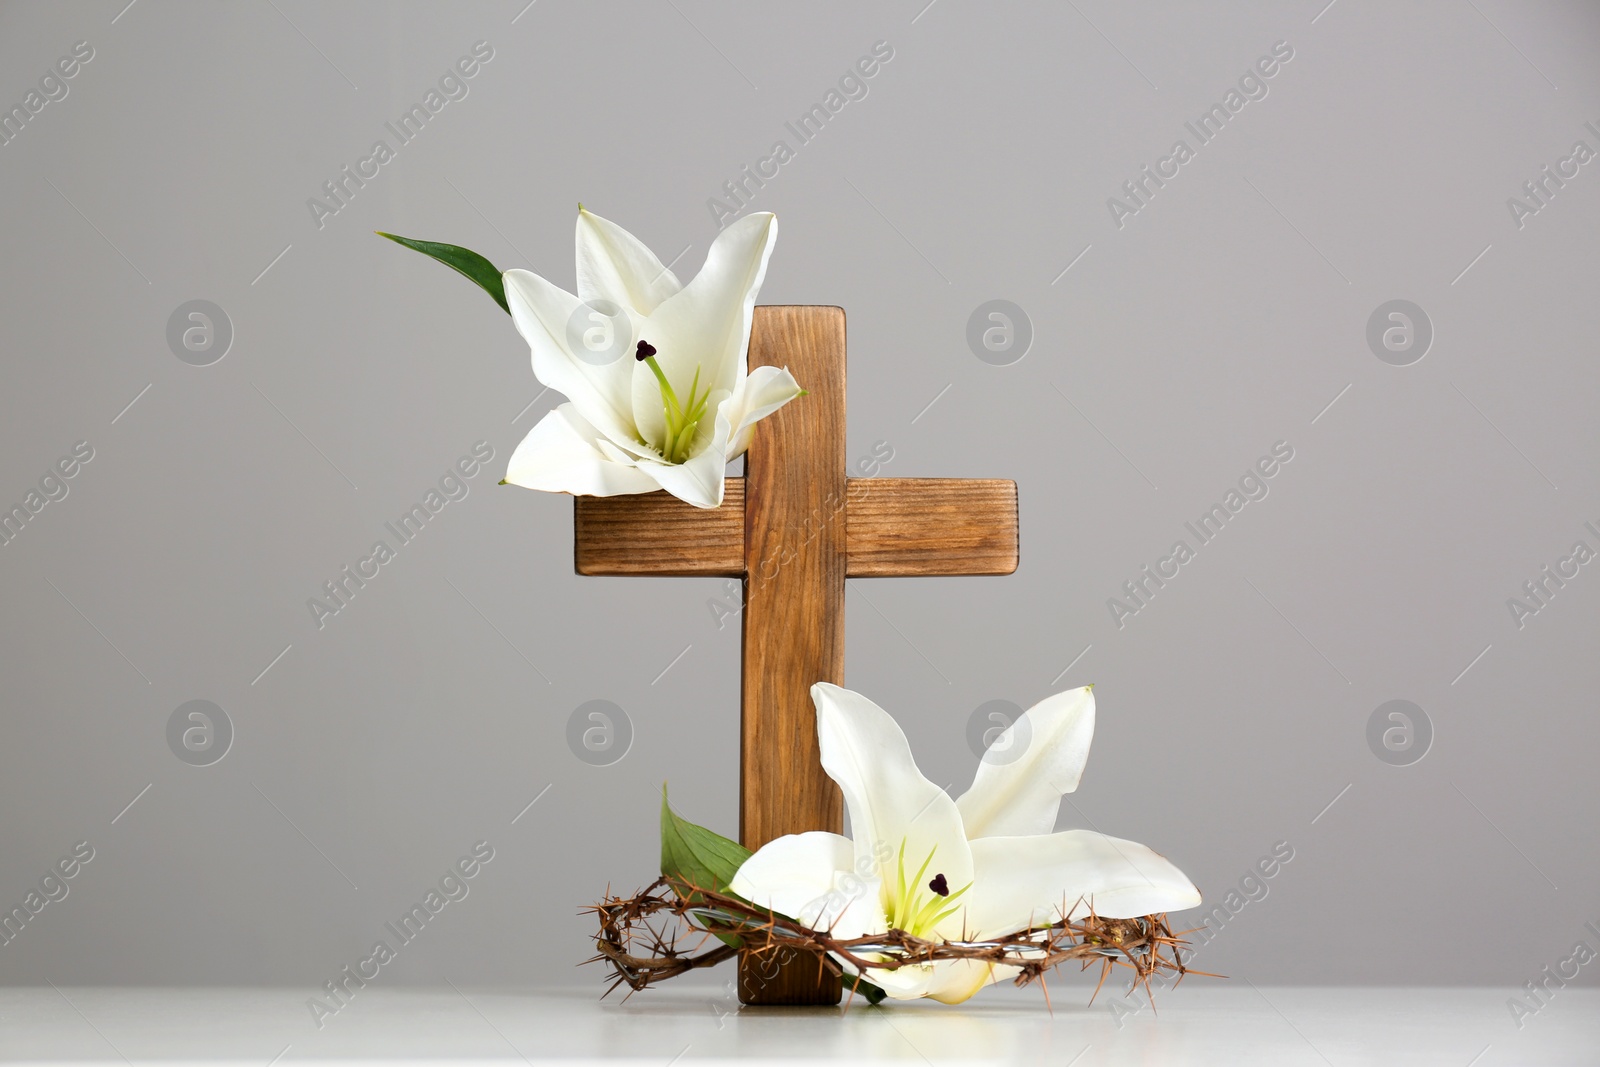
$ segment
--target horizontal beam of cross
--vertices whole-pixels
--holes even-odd
[[[785,564],[784,552],[799,553],[823,523],[845,523],[847,577],[1006,575],[1016,571],[1019,551],[1016,484],[1010,480],[864,478],[847,480],[845,499],[801,519],[752,575],[759,580]],[[575,498],[575,561],[578,574],[593,576],[746,577],[744,484],[742,478],[729,478],[722,507],[697,509],[663,492],[637,496]]]

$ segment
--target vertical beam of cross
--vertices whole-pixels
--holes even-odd
[[[1010,480],[846,478],[844,311],[834,307],[756,307],[748,364],[786,366],[810,392],[758,424],[742,479],[728,479],[722,507],[699,510],[663,493],[575,500],[575,566],[584,575],[738,577],[744,580],[740,803],[740,840],[752,850],[784,834],[842,829],[842,798],[822,768],[810,687],[819,680],[843,684],[845,578],[1011,574],[1018,564],[1017,491]],[[740,998],[748,1004],[833,1004],[841,998],[841,984],[807,954],[741,960]]]
[[[810,687],[817,681],[843,684],[847,544],[843,516],[846,489],[845,398],[845,325],[843,309],[822,307],[767,307],[759,331],[752,331],[749,365],[785,365],[809,393],[759,423],[746,459],[740,836],[752,850],[781,835],[812,830],[842,831],[842,805],[837,787],[822,772]],[[775,969],[747,959],[741,965],[741,999],[748,1003],[834,1003],[840,998],[839,982],[821,975],[810,956]]]

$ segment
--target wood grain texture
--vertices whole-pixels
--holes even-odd
[[[1020,557],[1016,483],[1003,480],[927,479],[848,479],[844,506],[801,517],[801,532],[775,545],[775,553],[758,561],[757,574],[774,572],[819,525],[844,520],[847,539],[847,577],[1003,575],[1015,572]],[[662,492],[634,496],[574,498],[576,572],[590,576],[744,577],[745,573],[745,481],[737,477],[727,479],[722,508],[698,509]]]
[[[1011,574],[1019,563],[1017,488],[1007,480],[845,478],[845,320],[838,307],[756,307],[749,351],[749,366],[787,366],[809,392],[758,424],[746,462],[747,477],[728,479],[721,508],[700,510],[662,492],[609,498],[574,498],[575,570],[584,575],[728,577],[744,578],[741,720],[740,836],[752,850],[783,834],[842,829],[842,797],[821,768],[810,686],[818,681],[843,682],[845,578],[858,577]],[[841,986],[812,956],[740,960],[739,997],[746,1004],[784,1005],[837,1004]]]
[[[662,491],[632,496],[574,498],[575,565],[578,574],[601,576],[743,577],[745,570],[745,486],[742,477],[726,480],[723,506],[713,509],[696,508]]]
[[[771,305],[755,309],[748,364],[786,366],[808,392],[758,424],[746,459],[744,552],[746,578],[743,623],[741,839],[752,850],[783,834],[843,828],[840,791],[822,771],[810,686],[818,681],[843,682],[846,557],[845,523],[834,521],[804,529],[804,518],[837,507],[845,492],[845,320],[842,308]],[[749,958],[741,960],[740,998],[748,1004],[835,1004],[841,997],[840,981],[821,972],[815,959],[801,957],[785,965]]]
[[[920,479],[850,479],[845,510],[849,577],[935,576],[940,575],[1007,575],[1017,570],[1019,554],[1019,532],[1016,484],[1007,480]]]

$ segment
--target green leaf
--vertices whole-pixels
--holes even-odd
[[[376,230],[378,235],[428,256],[454,269],[484,289],[497,303],[501,308],[509,313],[501,271],[486,258],[475,252],[455,245],[411,239]]]
[[[724,892],[738,869],[752,853],[738,843],[680,817],[670,808],[664,784],[661,814],[661,871],[663,875],[688,887]]]
[[[736,871],[752,853],[738,843],[681,818],[670,808],[664,783],[661,813],[661,873],[674,882],[674,888],[696,902],[702,899],[690,889],[704,889],[725,893]],[[713,934],[726,944],[737,947],[742,943],[736,935],[713,930]]]

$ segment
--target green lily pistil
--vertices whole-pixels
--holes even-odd
[[[915,937],[929,938],[938,925],[961,909],[961,905],[954,903],[970,889],[971,882],[951,892],[945,873],[939,872],[924,886],[922,879],[931,864],[936,847],[930,851],[915,875],[907,881],[905,863],[906,838],[902,838],[898,851],[897,876],[893,883],[885,882],[883,886],[883,907],[890,929],[899,929]]]
[[[661,392],[665,429],[660,448],[663,460],[671,465],[685,462],[690,457],[700,419],[706,414],[711,394],[710,385],[703,395],[699,393],[700,368],[697,364],[687,402],[681,401],[655,357],[658,350],[642,338],[636,348],[636,360],[645,363],[657,379]]]

